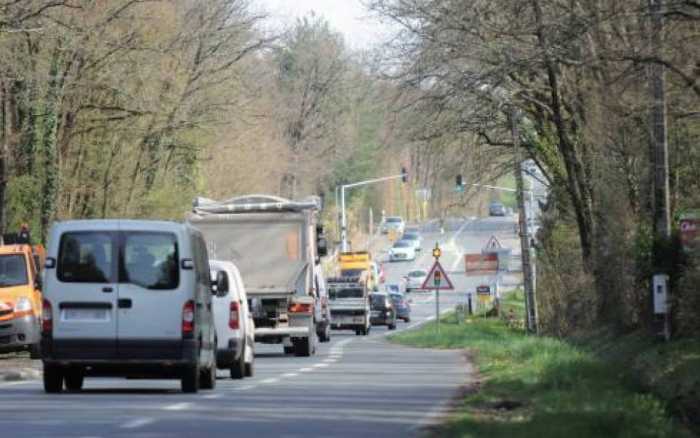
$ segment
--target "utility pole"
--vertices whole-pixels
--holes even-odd
[[[520,137],[518,127],[518,116],[516,107],[511,107],[509,114],[512,138],[514,146],[514,168],[516,184],[516,190],[519,221],[519,230],[521,246],[522,270],[523,271],[525,295],[526,319],[528,332],[537,334],[538,330],[537,303],[533,281],[533,273],[531,261],[530,244],[527,215],[525,209],[525,205],[524,182],[522,172],[522,164],[520,142]]]
[[[651,114],[651,136],[653,155],[652,159],[654,174],[654,190],[653,205],[655,244],[654,265],[656,275],[667,275],[663,249],[670,240],[671,236],[669,186],[669,170],[665,83],[665,67],[659,62],[653,62],[650,67],[650,89],[652,101]],[[651,41],[654,58],[660,60],[663,55],[664,33],[663,0],[648,0],[651,18]],[[670,339],[670,308],[665,308],[663,333],[666,340]],[[667,295],[665,300],[669,301]]]

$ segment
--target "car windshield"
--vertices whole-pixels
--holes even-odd
[[[397,304],[403,304],[403,300],[404,300],[403,296],[399,294],[391,294],[390,296],[393,302]]]
[[[403,220],[399,217],[388,217],[387,219],[386,217],[386,222],[389,223],[401,223],[402,221]]]
[[[414,278],[418,278],[427,276],[427,272],[423,271],[413,271],[409,273],[408,276]]]
[[[364,271],[364,269],[346,269],[341,271],[341,276],[344,277],[360,277]]]
[[[386,304],[387,295],[380,295],[374,294],[376,295],[371,295],[371,307],[373,308],[377,308],[382,309],[387,307]]]
[[[407,241],[402,240],[395,243],[393,247],[396,248],[406,248],[411,247],[411,243]]]
[[[349,287],[345,288],[331,288],[329,291],[329,297],[331,300],[349,298],[362,298],[364,294],[364,289],[359,287]]]
[[[27,284],[28,279],[25,258],[22,254],[9,254],[0,256],[0,287],[12,287]]]

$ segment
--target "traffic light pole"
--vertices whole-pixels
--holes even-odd
[[[347,189],[379,183],[400,179],[406,179],[406,173],[400,173],[402,174],[385,177],[371,179],[350,184],[342,185],[340,186],[341,198],[341,248],[342,252],[348,252],[347,231],[347,225],[345,193]]]

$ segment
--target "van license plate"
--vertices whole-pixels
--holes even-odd
[[[63,321],[104,321],[108,320],[107,309],[65,309],[63,312]]]

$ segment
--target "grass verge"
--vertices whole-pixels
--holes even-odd
[[[468,349],[473,352],[480,377],[475,390],[469,393],[455,415],[437,432],[436,436],[481,437],[648,437],[693,436],[670,418],[666,405],[656,396],[640,392],[625,378],[626,370],[613,367],[590,349],[553,338],[528,336],[521,329],[511,328],[503,319],[475,316],[460,325],[454,314],[447,314],[441,321],[441,331],[437,333],[435,323],[429,323],[417,329],[392,336],[391,341],[411,346],[435,348]],[[506,315],[511,308],[521,307],[522,295],[514,294],[506,299],[503,306]]]

